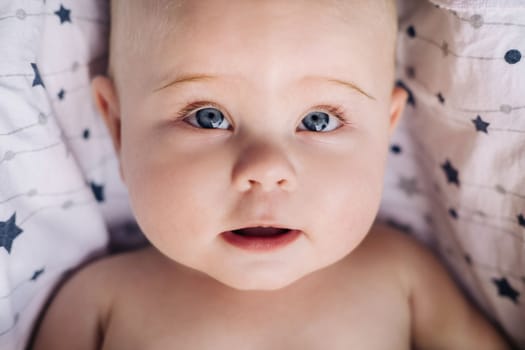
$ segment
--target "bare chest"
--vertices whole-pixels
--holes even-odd
[[[284,296],[258,294],[251,299],[246,295],[230,295],[203,289],[168,291],[150,296],[131,293],[126,300],[115,308],[104,332],[104,350],[116,350],[217,349],[289,350],[344,349],[384,349],[393,350],[410,348],[410,328],[409,309],[406,301],[396,289],[386,285],[376,278],[350,283],[326,285],[311,289],[303,295],[299,290]]]

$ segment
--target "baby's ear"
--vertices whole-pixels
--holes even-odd
[[[121,138],[121,127],[119,103],[115,87],[113,81],[109,78],[105,76],[96,76],[91,83],[92,93],[97,109],[102,116],[112,138],[113,144],[118,156],[120,156]]]
[[[398,123],[403,111],[405,107],[408,96],[406,90],[396,85],[393,90],[391,98],[390,115],[390,119],[389,134],[392,134],[396,127]]]
[[[120,161],[121,139],[121,127],[120,108],[116,90],[113,81],[109,78],[105,76],[96,76],[91,83],[92,94],[97,108],[99,112],[102,116],[110,134],[117,157],[119,160],[119,169],[122,180],[124,180],[122,165]]]

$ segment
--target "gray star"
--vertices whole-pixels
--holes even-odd
[[[5,222],[0,222],[0,247],[4,247],[10,254],[12,246],[14,239],[24,231],[18,227],[15,222],[16,220],[16,212]]]
[[[67,135],[62,131],[59,136],[62,143],[63,144],[66,156],[68,157],[72,154],[71,152],[71,148],[68,146],[69,142]]]
[[[499,193],[504,195],[508,192],[507,191],[502,185],[498,184],[495,186],[495,190]]]
[[[483,26],[484,22],[484,20],[482,16],[478,14],[475,14],[470,17],[469,21],[472,26],[477,29]]]
[[[447,57],[449,55],[450,51],[449,44],[445,41],[443,41],[441,47],[442,52],[444,57]]]
[[[398,184],[398,187],[409,197],[419,193],[421,191],[419,191],[416,178],[410,178],[402,176],[400,176]]]

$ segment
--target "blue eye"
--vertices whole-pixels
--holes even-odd
[[[336,129],[340,126],[341,122],[336,118],[332,117],[328,114],[323,112],[316,111],[310,113],[304,118],[302,120],[301,125],[305,127],[309,131],[317,132],[324,131],[324,132],[331,131]]]
[[[200,110],[186,118],[191,125],[202,128],[209,129],[229,129],[230,127],[229,123],[224,116],[222,112],[215,108],[205,108]]]

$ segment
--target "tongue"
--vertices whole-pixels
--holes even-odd
[[[244,236],[271,236],[283,234],[289,231],[288,229],[284,229],[265,227],[266,228],[260,227],[256,227],[254,228],[247,228],[238,230],[234,230],[233,233],[238,234]]]

